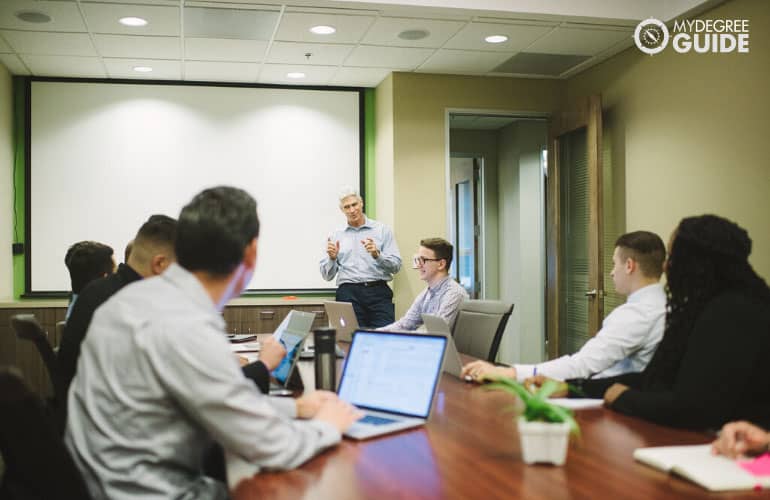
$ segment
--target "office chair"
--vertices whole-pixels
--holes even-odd
[[[41,401],[25,384],[18,371],[10,367],[0,367],[0,449],[5,465],[5,471],[0,489],[0,498],[11,500],[22,499],[43,499],[58,498],[89,499],[90,496],[82,477],[73,460],[46,413]]]
[[[54,352],[58,354],[58,352],[66,325],[66,321],[58,321],[55,326],[56,336],[53,349],[54,349]]]
[[[502,336],[513,309],[513,304],[507,304],[499,301],[477,300],[471,300],[461,303],[452,333],[458,351],[494,363],[498,352]]]
[[[11,325],[19,339],[32,342],[36,347],[46,367],[54,392],[53,400],[49,406],[59,432],[62,436],[64,428],[64,407],[66,403],[66,395],[60,379],[56,357],[47,335],[33,314],[19,314],[11,317]]]

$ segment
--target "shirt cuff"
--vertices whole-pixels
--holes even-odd
[[[517,377],[516,377],[518,381],[522,381],[535,375],[535,367],[538,365],[514,364],[514,369],[515,367]]]
[[[297,418],[296,400],[294,398],[278,397],[269,397],[269,400],[273,407],[281,414],[291,418]]]

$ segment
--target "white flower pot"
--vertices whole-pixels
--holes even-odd
[[[518,424],[523,461],[528,464],[537,463],[551,463],[555,465],[563,465],[566,459],[570,428],[568,423],[551,423],[534,421],[530,423],[520,416]]]

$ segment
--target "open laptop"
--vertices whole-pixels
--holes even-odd
[[[273,337],[285,347],[287,353],[279,365],[273,370],[272,375],[276,382],[271,384],[270,395],[292,395],[294,388],[301,389],[302,383],[296,365],[300,357],[303,343],[309,332],[315,317],[314,313],[292,310],[274,332]]]
[[[460,358],[448,323],[441,317],[428,314],[422,314],[422,318],[425,326],[426,333],[431,334],[443,335],[447,337],[447,346],[444,364],[444,371],[461,379],[462,363]]]
[[[345,432],[345,436],[355,439],[365,439],[426,424],[430,414],[437,389],[448,337],[427,334],[382,332],[358,330],[354,335],[339,384],[338,394],[341,399],[354,405],[365,413],[365,417],[355,423]]]
[[[352,339],[353,332],[359,329],[359,324],[353,308],[352,304],[348,302],[340,302],[328,301],[323,303],[331,327],[336,329],[336,337],[337,341],[350,342]]]

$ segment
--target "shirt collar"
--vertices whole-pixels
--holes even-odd
[[[441,280],[432,286],[428,287],[429,292],[432,294],[436,292],[446,286],[450,277],[451,276],[447,275]]]
[[[662,289],[663,285],[659,283],[653,283],[655,284],[648,285],[637,290],[628,296],[627,302],[634,302],[641,301],[644,296],[651,294],[658,293]]]
[[[346,226],[346,231],[347,229],[354,230],[360,230],[364,228],[372,228],[373,226],[371,219],[369,219],[365,214],[364,217],[364,223],[360,226],[356,227],[350,226],[348,223]]]
[[[176,263],[172,263],[160,277],[168,281],[190,299],[204,311],[209,312],[223,329],[225,325],[224,320],[213,302],[203,286],[197,278],[193,274]]]

